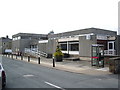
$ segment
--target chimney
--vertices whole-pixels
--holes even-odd
[[[6,38],[9,38],[8,34],[7,36],[6,34]]]

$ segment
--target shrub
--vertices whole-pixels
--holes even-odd
[[[56,52],[52,55],[55,57],[63,56],[63,54],[59,46],[59,44],[56,49]]]

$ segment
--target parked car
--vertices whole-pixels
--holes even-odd
[[[10,49],[5,49],[5,54],[12,54],[12,50]]]
[[[1,73],[0,78],[1,81],[0,81],[2,84],[2,86],[1,84],[2,88],[6,86],[6,74],[4,69],[1,63],[0,64],[0,75]]]

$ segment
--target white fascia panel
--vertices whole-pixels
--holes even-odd
[[[88,34],[84,34],[78,35],[74,35],[74,37],[70,37],[69,35],[69,38],[61,38],[58,40],[59,42],[66,41],[75,41],[79,40],[79,36],[83,36],[94,35],[94,33],[90,33]]]
[[[64,38],[58,39],[59,42],[68,41],[75,41],[79,40],[79,37],[74,37],[70,38]]]
[[[41,40],[43,41],[39,41],[39,43],[48,43],[48,40]]]

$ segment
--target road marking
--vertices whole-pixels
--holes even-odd
[[[104,71],[109,71],[109,68],[99,68],[101,69],[97,69],[95,70]]]
[[[33,77],[35,75],[26,74],[28,75],[23,75],[23,77]]]
[[[45,83],[56,88],[63,90],[66,90],[58,86],[51,83],[45,81]]]
[[[103,79],[99,79],[97,80],[101,80]]]

